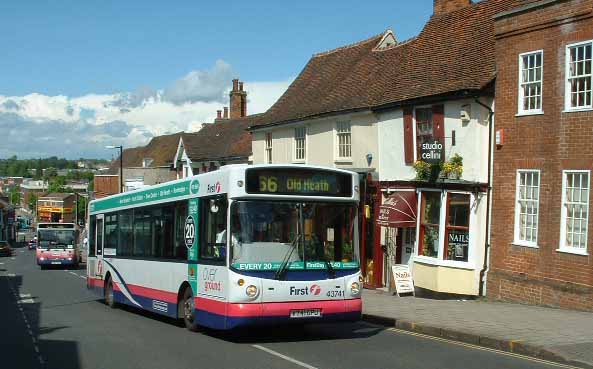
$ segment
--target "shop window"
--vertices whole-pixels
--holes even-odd
[[[440,216],[441,208],[441,192],[423,192],[422,195],[421,221],[420,225],[419,250],[420,255],[434,258],[438,257],[439,241]]]
[[[445,251],[442,257],[447,260],[463,261],[468,262],[469,240],[470,201],[470,194],[449,193],[447,197],[447,218],[445,237]]]

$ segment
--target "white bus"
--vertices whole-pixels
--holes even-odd
[[[87,268],[87,287],[101,294],[110,308],[122,303],[183,320],[188,329],[195,330],[199,325],[217,329],[228,329],[248,325],[287,322],[301,322],[352,321],[360,319],[362,307],[361,296],[362,283],[358,251],[357,209],[359,200],[358,175],[349,171],[301,165],[229,165],[212,172],[96,200],[90,203],[90,229]]]

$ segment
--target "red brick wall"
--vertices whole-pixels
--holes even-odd
[[[495,129],[504,129],[504,145],[494,150],[494,170],[490,269],[487,292],[491,298],[593,311],[593,257],[558,252],[560,232],[562,169],[593,169],[593,112],[564,112],[565,45],[593,39],[592,0],[575,0],[560,2],[509,16],[498,18],[496,22],[496,34],[497,68]],[[540,169],[540,183],[538,249],[513,245],[516,169]],[[543,115],[517,117],[518,107],[518,55],[521,53],[543,49]],[[593,256],[593,217],[589,216],[588,252]]]

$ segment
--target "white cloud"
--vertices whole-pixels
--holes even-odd
[[[107,157],[111,154],[102,149],[103,145],[113,143],[131,147],[146,144],[151,136],[182,131],[190,132],[198,130],[203,122],[212,122],[216,116],[216,111],[227,105],[232,76],[232,68],[226,62],[218,61],[210,70],[193,71],[173,83],[163,91],[145,87],[129,92],[113,94],[88,94],[80,97],[50,96],[34,93],[23,96],[0,96],[0,131],[23,135],[25,130],[28,144],[24,145],[22,140],[16,140],[20,145],[4,145],[0,150],[0,158],[15,154],[21,157],[34,157],[54,155],[76,158],[83,156]],[[293,80],[275,82],[245,81],[245,88],[248,93],[248,114],[265,112],[282,94]],[[72,149],[67,149],[59,144],[61,137],[70,140]]]

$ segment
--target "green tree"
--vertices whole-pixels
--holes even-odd
[[[37,204],[38,196],[34,193],[32,193],[29,198],[28,205],[29,209],[34,212],[35,212],[37,208]]]
[[[52,193],[56,192],[57,193],[66,192],[66,178],[62,176],[56,176],[50,179],[49,178],[48,188],[48,192]]]
[[[12,187],[9,192],[9,196],[11,204],[16,205],[20,204],[21,194],[18,187]]]

